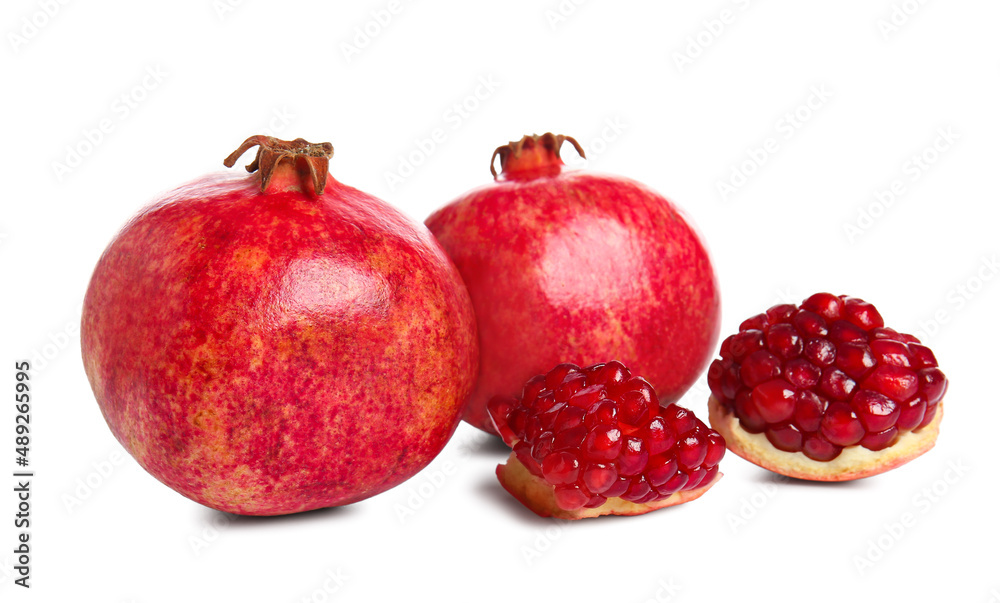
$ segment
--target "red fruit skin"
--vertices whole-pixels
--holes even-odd
[[[260,194],[260,177],[208,176],[175,190],[148,207],[126,225],[100,258],[85,298],[81,334],[84,365],[98,403],[114,435],[150,474],[185,496],[217,510],[250,515],[279,515],[351,503],[387,490],[415,474],[440,452],[457,426],[477,369],[477,343],[471,304],[460,278],[430,233],[378,199],[329,178],[322,196],[309,196],[276,175],[267,194]]]
[[[465,413],[465,421],[495,434],[485,406],[493,394],[517,395],[527,379],[565,361],[585,367],[614,357],[648,379],[665,403],[678,400],[710,361],[720,329],[720,300],[717,280],[706,247],[676,206],[650,188],[626,178],[579,171],[514,174],[466,194],[431,215],[425,222],[455,263],[471,295],[478,322],[481,359],[479,377]]]

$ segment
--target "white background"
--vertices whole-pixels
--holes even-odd
[[[423,597],[446,601],[791,599],[1000,600],[997,456],[990,434],[997,422],[998,195],[996,186],[1000,60],[996,2],[890,0],[807,3],[788,0],[691,2],[445,1],[356,2],[187,0],[164,3],[7,0],[3,7],[0,253],[0,389],[14,390],[14,359],[34,358],[32,560],[31,591],[13,585],[13,404],[4,403],[0,426],[0,592],[3,601],[390,601]],[[643,516],[562,523],[536,518],[501,490],[492,472],[505,451],[465,424],[428,469],[396,489],[349,507],[277,519],[233,518],[195,504],[156,482],[126,455],[103,422],[82,369],[77,331],[83,294],[96,259],[121,225],[157,194],[213,170],[249,134],[334,142],[333,176],[384,198],[418,220],[471,187],[489,182],[488,158],[499,143],[548,130],[576,136],[591,153],[588,168],[625,175],[653,186],[684,207],[707,239],[723,288],[723,332],[770,305],[824,290],[860,296],[878,305],[889,326],[920,334],[934,349],[951,382],[942,433],[933,452],[889,474],[847,484],[786,483],[730,454],[723,460],[724,479],[697,502]],[[705,419],[707,390],[702,379],[683,402]],[[417,142],[441,128],[435,148]]]

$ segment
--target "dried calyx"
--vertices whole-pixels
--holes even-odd
[[[324,189],[328,173],[329,161],[333,154],[333,147],[331,143],[311,143],[301,138],[290,141],[286,141],[263,135],[256,135],[248,138],[230,155],[224,161],[225,167],[232,167],[245,152],[254,146],[258,146],[257,154],[253,162],[246,166],[248,172],[260,171],[260,191],[265,192],[279,167],[286,166],[293,168],[305,190],[305,182],[311,182],[314,194],[321,194]]]
[[[570,142],[581,157],[586,158],[585,152],[580,144],[572,137],[550,133],[540,135],[527,135],[518,141],[512,141],[497,148],[492,155],[490,168],[494,178],[498,177],[494,164],[496,157],[500,158],[501,171],[504,176],[535,175],[546,175],[559,172],[563,164],[559,153],[563,142]]]

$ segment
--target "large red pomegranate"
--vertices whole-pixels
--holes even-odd
[[[676,400],[695,381],[710,359],[720,328],[720,302],[717,282],[705,245],[675,205],[643,184],[622,177],[565,169],[558,152],[565,140],[584,153],[573,138],[549,134],[525,137],[495,150],[503,170],[494,183],[471,191],[431,215],[426,222],[458,268],[471,295],[479,327],[481,360],[479,376],[464,419],[483,430],[495,432],[485,407],[492,395],[515,395],[529,378],[564,362],[585,366],[615,358],[647,378],[665,403]]]
[[[473,310],[458,273],[428,231],[378,199],[326,176],[332,145],[251,137],[225,161],[229,167],[251,146],[260,145],[249,176],[220,174],[204,177],[164,195],[129,222],[100,257],[85,298],[81,335],[85,369],[101,409],[114,435],[148,472],[181,494],[215,509],[250,515],[285,514],[355,502],[391,488],[415,474],[441,451],[459,422],[476,373],[478,354]]]

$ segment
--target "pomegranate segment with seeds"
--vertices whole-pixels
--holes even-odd
[[[717,467],[727,448],[721,435],[701,422],[690,411],[675,404],[661,405],[651,385],[617,361],[581,368],[572,364],[560,364],[546,374],[534,377],[525,384],[519,397],[494,397],[486,407],[496,429],[512,452],[506,464],[497,466],[497,476],[505,488],[538,515],[570,519],[608,515],[636,515],[698,498],[721,476]]]
[[[841,481],[877,474],[904,463],[930,449],[936,438],[947,381],[933,353],[915,337],[885,327],[883,319],[874,305],[857,298],[818,292],[799,305],[780,304],[742,322],[738,332],[726,338],[708,373],[711,425],[723,434],[731,451],[769,469],[794,477],[827,481]]]

